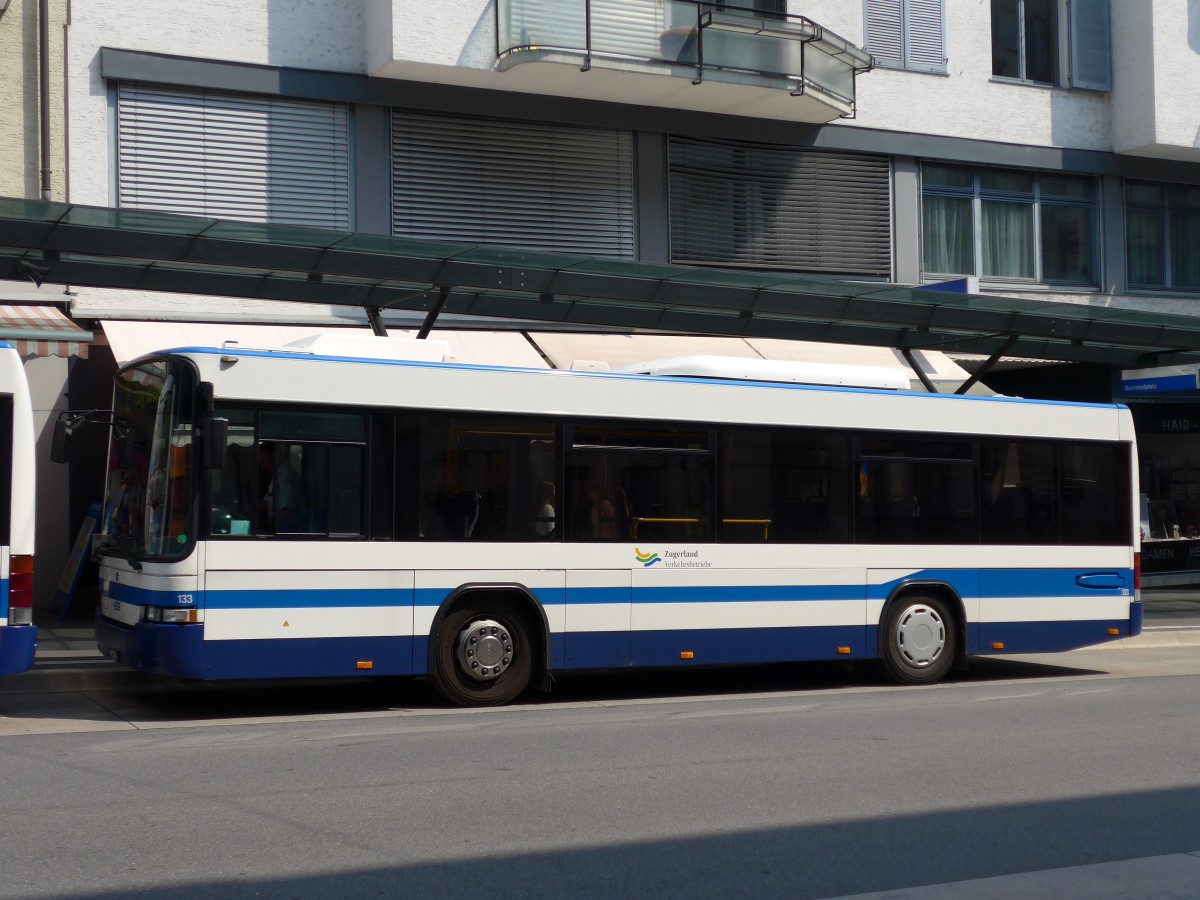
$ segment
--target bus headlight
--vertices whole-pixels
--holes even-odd
[[[198,612],[195,608],[181,608],[146,606],[143,610],[143,617],[146,622],[154,623],[177,624],[195,623],[199,621]]]

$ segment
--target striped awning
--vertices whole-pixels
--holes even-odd
[[[54,306],[32,305],[0,305],[0,339],[13,345],[23,359],[50,356],[87,358],[89,344],[93,338],[93,334],[80,328]]]

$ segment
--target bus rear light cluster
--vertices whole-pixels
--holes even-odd
[[[30,555],[15,555],[11,556],[9,591],[9,608],[8,625],[32,625],[33,588],[33,569],[34,557]]]
[[[145,622],[171,624],[180,624],[195,623],[199,621],[198,609],[190,608],[182,608],[147,606],[142,608]]]

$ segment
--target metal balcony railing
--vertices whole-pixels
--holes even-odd
[[[577,56],[585,71],[595,63],[648,65],[672,76],[686,75],[698,83],[708,78],[731,80],[729,76],[751,76],[775,81],[795,94],[810,94],[830,103],[844,116],[854,114],[855,76],[873,66],[872,56],[811,20],[800,16],[767,17],[752,9],[732,7],[699,0],[496,0],[498,61],[519,62],[522,55],[539,61],[555,54]]]

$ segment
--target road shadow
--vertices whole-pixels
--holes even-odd
[[[24,896],[125,900],[129,898],[253,898],[479,897],[484,872],[488,898],[548,897],[603,898],[785,897],[802,900],[899,889],[1194,851],[1200,822],[1200,787],[1124,792],[1085,798],[980,806],[858,819],[841,815],[821,823],[634,841],[615,833],[604,845],[570,846],[570,835],[563,835],[564,846],[412,863],[402,844],[390,851],[397,865],[339,867],[336,858],[325,861],[329,873],[267,876],[247,872],[189,881],[134,870],[129,864],[139,851],[127,847],[115,854],[109,880],[123,888],[79,888],[59,893],[52,886],[80,876],[70,867],[52,873]],[[1194,896],[1189,887],[1180,884],[1178,896]]]
[[[400,710],[432,713],[456,709],[437,694],[426,680],[413,678],[198,683],[146,676],[139,681],[117,689],[88,692],[88,696],[118,716],[136,724],[196,723],[208,720],[255,719],[390,713]],[[530,691],[519,701],[522,706],[550,706],[577,703],[603,704],[636,701],[673,700],[685,701],[708,697],[763,696],[779,693],[814,693],[857,690],[906,691],[926,689],[893,684],[873,663],[831,663],[825,662],[713,668],[593,672],[556,676],[550,692]],[[1099,669],[1010,658],[972,658],[966,671],[955,672],[942,683],[951,685],[1091,676],[1106,673]]]

